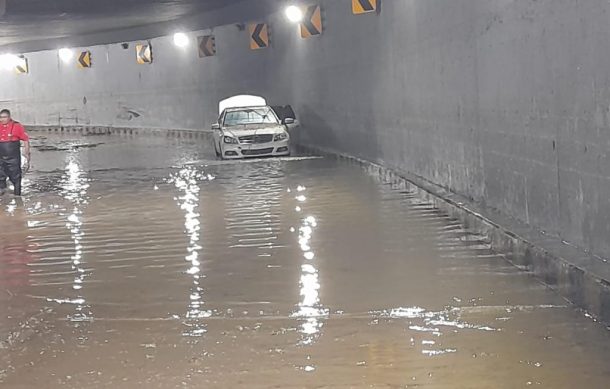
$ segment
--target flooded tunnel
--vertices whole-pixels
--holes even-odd
[[[607,162],[610,92],[604,39],[608,33],[605,2],[405,1],[394,0],[246,1],[134,1],[0,0],[0,119],[0,190],[6,181],[0,211],[0,388],[35,388],[607,388],[610,381],[610,213]],[[15,195],[8,157],[2,154],[3,144],[21,145],[22,195]]]

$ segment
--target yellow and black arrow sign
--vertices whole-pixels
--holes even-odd
[[[213,35],[208,35],[206,36],[202,36],[198,37],[199,57],[202,58],[216,55],[216,51],[215,36]]]
[[[252,50],[263,49],[269,47],[269,41],[270,43],[269,34],[269,28],[267,24],[261,23],[249,24],[250,42],[250,47]]]
[[[309,38],[309,37],[322,34],[323,29],[322,22],[321,8],[320,5],[313,5],[304,7],[304,17],[301,23],[301,37],[304,38]]]
[[[377,10],[378,0],[352,0],[352,8],[353,14],[362,14],[371,12],[375,12]]]
[[[80,68],[89,68],[92,66],[91,55],[90,51],[84,51],[80,53],[80,54],[77,61],[77,66]]]
[[[20,56],[17,60],[15,65],[15,69],[16,73],[21,74],[25,74],[29,73],[29,68],[27,58]]]
[[[137,63],[140,64],[151,64],[153,60],[152,53],[152,47],[150,43],[146,44],[137,44],[136,47],[136,55]]]

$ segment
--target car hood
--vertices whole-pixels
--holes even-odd
[[[275,134],[279,134],[285,132],[285,127],[281,125],[255,124],[250,125],[245,125],[226,127],[223,129],[224,135],[230,135],[234,137],[238,137],[252,135]]]

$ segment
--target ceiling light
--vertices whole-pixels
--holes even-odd
[[[16,55],[10,54],[4,54],[0,55],[0,69],[7,70],[13,70],[17,65],[19,61],[19,59]]]
[[[302,21],[303,19],[303,13],[300,7],[293,5],[286,7],[285,13],[288,20],[294,23],[298,23]]]
[[[73,51],[71,49],[65,48],[60,48],[58,52],[60,59],[65,63],[66,63],[70,62],[74,55]]]
[[[179,47],[186,47],[189,43],[189,39],[187,35],[183,33],[175,33],[174,36],[174,44]]]

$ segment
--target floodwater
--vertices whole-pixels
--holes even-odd
[[[6,195],[0,201],[0,387],[13,388],[573,388],[607,388],[610,384],[610,332],[531,277],[509,265],[500,254],[492,252],[484,241],[406,191],[382,183],[359,168],[330,158],[311,157],[233,162],[214,161],[210,147],[201,141],[157,138],[52,136],[40,133],[35,142],[34,167],[25,184],[26,197],[20,202]]]

